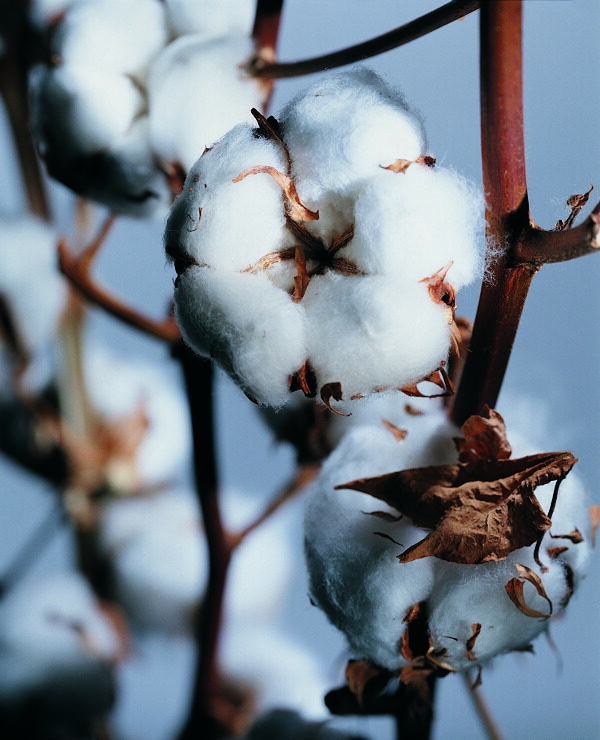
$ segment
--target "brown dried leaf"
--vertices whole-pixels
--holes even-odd
[[[288,385],[290,392],[294,392],[301,389],[306,397],[313,398],[316,396],[317,389],[315,372],[309,360],[307,360],[300,369],[288,378]]]
[[[355,696],[360,707],[363,706],[364,693],[367,686],[370,682],[381,674],[382,670],[364,661],[358,660],[350,660],[347,665],[345,672],[345,677],[349,688]]]
[[[390,431],[391,431],[397,441],[401,441],[404,440],[408,433],[408,430],[401,429],[393,424],[387,420],[382,418],[381,420],[385,427]]]
[[[331,411],[339,415],[348,417],[352,414],[348,413],[345,413],[335,409],[331,405],[331,401],[332,397],[335,401],[339,401],[343,400],[343,396],[342,387],[340,382],[331,382],[323,385],[320,390],[320,397],[327,408]]]
[[[304,296],[310,280],[306,267],[306,259],[304,250],[301,246],[297,246],[295,250],[295,263],[297,271],[297,274],[294,278],[294,287],[293,302],[299,302]]]
[[[506,584],[505,588],[510,599],[522,613],[529,617],[536,618],[549,618],[552,614],[553,608],[552,603],[546,592],[540,577],[537,573],[528,567],[520,564],[516,564],[516,568],[520,578],[513,578]],[[524,596],[524,585],[526,581],[533,585],[539,595],[546,600],[549,606],[549,613],[544,613],[529,607],[526,602]]]
[[[415,407],[410,404],[405,404],[404,409],[406,413],[412,416],[419,416],[424,415],[425,412]]]
[[[410,518],[418,526],[432,530],[426,537],[399,555],[399,562],[408,562],[422,557],[435,556],[447,561],[472,564],[504,559],[511,551],[533,544],[550,528],[551,522],[542,509],[534,494],[535,487],[566,476],[577,460],[568,451],[533,455],[513,460],[479,460],[472,462],[403,470],[376,477],[355,480],[335,487],[360,491],[382,500]]]
[[[567,546],[561,546],[559,547],[547,548],[546,552],[550,558],[555,559],[565,552],[569,549]]]
[[[413,165],[413,160],[409,160],[401,158],[399,158],[389,165],[386,166],[380,165],[381,168],[387,170],[397,173],[405,173],[412,163]]]
[[[468,660],[473,661],[477,660],[473,651],[477,638],[481,631],[482,627],[481,623],[473,623],[472,626],[472,634],[466,642],[466,656]]]
[[[293,221],[301,222],[319,220],[319,212],[310,210],[301,201],[297,192],[294,182],[291,177],[283,173],[271,166],[264,165],[260,165],[248,169],[239,174],[232,182],[237,183],[249,176],[262,173],[270,175],[283,191],[285,207],[287,213]]]
[[[550,534],[551,539],[566,539],[570,540],[574,544],[578,544],[584,541],[584,539],[580,531],[577,528],[571,532],[567,534],[562,534],[558,535]]]
[[[595,546],[596,536],[596,532],[600,523],[600,505],[593,505],[589,507],[589,513],[592,531],[592,546],[596,547]]]
[[[468,462],[483,459],[491,460],[508,459],[512,453],[512,448],[506,436],[506,428],[502,416],[496,411],[486,406],[485,412],[486,416],[474,415],[468,418],[461,428],[465,439],[455,439],[456,447],[459,453],[459,462]]]

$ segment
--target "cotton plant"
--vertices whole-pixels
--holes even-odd
[[[200,12],[194,3],[194,24],[187,22],[192,12],[191,3],[154,0],[79,0],[64,9],[63,15],[50,31],[50,63],[32,71],[33,126],[39,149],[50,175],[81,195],[104,204],[115,211],[139,217],[162,216],[180,186],[182,177],[201,152],[235,123],[248,117],[250,108],[263,102],[266,87],[242,76],[240,67],[255,53],[248,29],[252,3],[205,4]]]
[[[290,402],[292,391],[301,390],[310,398],[318,394],[328,406],[332,399],[348,401],[391,388],[410,390],[422,380],[441,372],[458,334],[454,324],[455,292],[479,273],[479,196],[475,188],[451,170],[438,166],[428,152],[422,123],[400,94],[367,68],[328,76],[294,98],[275,120],[255,111],[256,125],[239,124],[202,155],[190,171],[183,190],[171,210],[165,232],[165,246],[178,274],[175,284],[176,316],[186,342],[202,355],[214,358],[255,402],[278,408]]]
[[[346,636],[351,657],[389,671],[406,683],[429,672],[461,672],[485,664],[496,655],[526,648],[566,606],[587,570],[591,551],[591,529],[585,486],[570,470],[576,460],[566,452],[512,457],[501,416],[495,412],[471,418],[460,431],[438,410],[413,418],[401,435],[388,425],[359,425],[349,431],[326,462],[308,498],[305,516],[305,545],[312,599]]]
[[[108,594],[122,606],[136,631],[188,635],[192,632],[195,618],[202,605],[209,577],[207,548],[198,505],[191,491],[182,488],[148,495],[109,500],[102,507],[97,534],[99,555],[106,564],[109,580]],[[289,542],[293,515],[282,510],[258,529],[250,533],[240,542],[233,555],[226,597],[226,612],[239,623],[270,622],[278,610],[288,590],[293,572],[293,561]],[[225,492],[226,516],[229,527],[242,530],[254,508],[250,495],[232,490]],[[229,650],[230,665],[235,666],[235,650]]]
[[[113,704],[116,690],[115,667],[122,658],[126,647],[125,638],[117,624],[101,606],[84,578],[74,572],[52,574],[23,583],[0,603],[0,726],[7,736],[61,737],[78,733],[88,733],[95,724],[105,719]]]
[[[50,380],[52,364],[52,346],[55,341],[61,317],[66,306],[67,296],[66,285],[55,265],[56,235],[52,227],[32,215],[27,214],[17,215],[5,215],[0,218],[0,375],[4,393],[19,386],[32,392],[38,390]],[[25,251],[28,259],[22,259]]]

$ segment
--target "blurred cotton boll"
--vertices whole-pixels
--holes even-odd
[[[255,0],[203,0],[200,5],[197,0],[164,0],[170,29],[175,36],[180,36],[188,34],[198,34],[207,39],[229,34],[242,33],[250,36],[253,24],[256,4]]]
[[[56,234],[50,226],[30,215],[0,216],[0,303],[3,315],[3,327],[0,331],[0,374],[10,375],[16,369],[15,365],[29,364],[29,370],[25,378],[25,386],[38,389],[51,377],[53,366],[49,359],[50,347],[56,336],[59,320],[66,303],[66,286],[56,267]]]
[[[172,42],[153,63],[148,80],[148,91],[150,128],[153,151],[166,162],[180,164],[187,172],[205,150],[234,125],[245,120],[251,120],[250,109],[262,107],[265,96],[263,88],[254,80],[242,76],[241,67],[251,56],[254,50],[253,41],[247,36],[228,36],[206,40],[203,34],[185,35]]]
[[[133,465],[130,478],[133,484],[150,487],[183,479],[186,472],[191,446],[188,412],[184,394],[179,384],[179,377],[166,365],[132,360],[118,354],[106,347],[90,342],[84,354],[84,377],[89,398],[97,414],[104,420],[117,422],[139,411],[145,416],[146,428],[133,456],[126,464]]]
[[[54,575],[25,583],[6,596],[0,608],[0,726],[7,737],[62,737],[89,731],[93,722],[106,714],[113,703],[115,688],[112,668],[122,652],[123,645],[112,624],[101,610],[87,583],[75,573]]]

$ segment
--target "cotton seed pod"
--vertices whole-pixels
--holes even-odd
[[[432,670],[464,671],[499,654],[527,648],[530,643],[566,605],[585,572],[590,554],[591,534],[583,484],[571,472],[562,482],[551,522],[543,519],[551,507],[555,484],[533,474],[532,481],[541,480],[534,492],[541,518],[539,547],[533,533],[527,546],[519,546],[519,526],[528,527],[537,515],[529,503],[530,489],[513,487],[509,507],[518,513],[514,525],[503,525],[505,498],[493,499],[492,488],[479,499],[465,489],[455,501],[454,518],[464,513],[458,541],[478,543],[467,558],[459,543],[453,552],[448,521],[441,515],[436,526],[418,526],[403,512],[413,499],[407,488],[382,494],[381,482],[390,475],[397,486],[414,486],[414,505],[421,521],[428,505],[435,506],[433,495],[437,470],[455,470],[457,455],[451,444],[458,431],[440,417],[440,425],[421,429],[422,435],[408,423],[406,437],[400,442],[386,426],[355,428],[345,436],[325,464],[307,500],[305,520],[305,544],[312,599],[346,636],[351,656],[398,673],[415,662]],[[463,463],[465,480],[469,470],[501,470],[504,463],[511,468],[531,458]],[[489,495],[488,540],[482,544],[477,533],[477,500],[484,502]],[[507,554],[498,549],[503,536],[515,541]],[[538,470],[547,456],[535,456],[529,465]],[[428,541],[435,556],[417,553]],[[414,634],[425,635],[419,648],[415,648]],[[429,482],[419,495],[418,478]],[[407,470],[402,481],[392,470]],[[493,532],[496,521],[501,531]],[[484,549],[492,542],[495,550]],[[550,479],[563,475],[556,471]]]
[[[478,255],[474,210],[480,201],[468,197],[469,188],[449,173],[439,174],[436,197],[428,198],[429,178],[415,176],[404,189],[395,182],[411,167],[429,169],[429,163],[417,161],[424,144],[420,123],[373,72],[359,70],[334,76],[323,88],[318,85],[288,104],[281,123],[254,111],[257,126],[239,125],[226,134],[195,163],[170,214],[165,231],[165,248],[176,267],[175,298],[178,321],[185,339],[200,353],[214,357],[252,399],[278,408],[289,400],[289,392],[300,389],[310,397],[320,392],[323,402],[348,400],[391,388],[408,389],[444,366],[455,331],[453,323],[455,291],[447,275],[454,268],[460,285],[475,273]],[[370,202],[377,198],[379,179],[389,174],[393,194],[377,212],[383,219],[397,207],[408,221],[400,240],[393,234],[397,221],[392,215],[392,229],[380,228],[370,237]],[[378,136],[366,126],[348,135],[346,113],[364,104],[375,127],[381,111],[387,111],[395,123]],[[444,194],[461,208],[439,208],[434,227],[421,227]],[[399,151],[410,157],[399,171],[384,172],[382,162],[395,162]],[[451,247],[441,249],[436,242],[447,227]],[[336,191],[319,179],[324,172],[340,183]],[[295,152],[306,171],[303,180],[297,174]],[[445,264],[434,265],[451,253],[457,258]],[[316,200],[306,201],[304,192],[320,193]],[[413,258],[412,254],[423,250],[427,256]],[[362,148],[357,131],[366,139]]]
[[[107,713],[113,703],[115,691],[113,667],[124,647],[112,624],[100,609],[87,583],[79,576],[73,573],[50,576],[23,584],[13,593],[6,595],[0,610],[0,727],[11,737],[40,736],[50,728],[59,736],[66,736],[75,730],[79,732]]]

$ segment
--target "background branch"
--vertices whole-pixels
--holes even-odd
[[[251,62],[247,71],[256,77],[262,78],[277,79],[306,75],[358,62],[404,45],[467,15],[477,9],[480,4],[480,0],[452,0],[452,1],[422,16],[399,27],[367,41],[324,55],[294,62],[278,63],[259,57]]]

